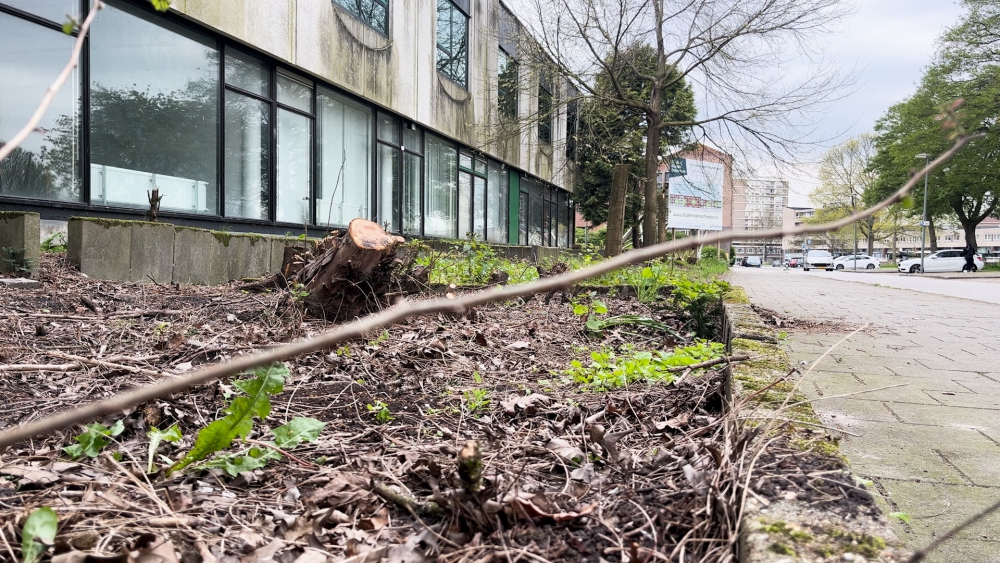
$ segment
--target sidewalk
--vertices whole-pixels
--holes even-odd
[[[790,318],[837,321],[857,326],[871,322],[871,327],[851,338],[816,365],[802,387],[825,425],[845,432],[840,447],[856,474],[871,480],[886,501],[888,512],[906,513],[910,523],[895,522],[900,536],[910,549],[922,548],[957,524],[1000,499],[1000,364],[995,363],[1000,347],[995,320],[1000,314],[1000,306],[942,295],[875,286],[871,283],[845,283],[840,276],[823,273],[787,276],[779,272],[743,272],[736,268],[729,276],[732,282],[745,288],[752,302]],[[961,533],[926,560],[942,562],[1000,562],[1000,514],[993,514]],[[790,330],[786,348],[793,365],[804,371],[847,333]],[[918,281],[967,287],[975,284],[926,279]],[[982,284],[995,291],[997,286]]]

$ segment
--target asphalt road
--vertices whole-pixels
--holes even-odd
[[[802,387],[826,426],[844,431],[841,448],[856,474],[872,481],[887,503],[888,511],[908,513],[910,523],[894,522],[900,535],[910,548],[922,547],[958,523],[1000,499],[1000,322],[1000,287],[987,281],[929,279],[910,276],[736,267],[729,275],[732,282],[745,288],[752,302],[788,318],[845,323],[827,330],[790,330],[785,346],[793,365],[804,369],[846,334],[847,326],[871,324],[818,363]],[[928,560],[935,561],[1000,561],[1000,514],[994,514],[962,532]]]

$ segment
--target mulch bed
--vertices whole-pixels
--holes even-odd
[[[21,526],[31,509],[50,505],[61,518],[54,552],[115,555],[116,561],[139,560],[151,545],[185,562],[460,561],[732,561],[743,487],[756,444],[724,411],[724,378],[720,369],[686,377],[677,385],[638,385],[608,393],[587,393],[563,374],[572,360],[588,361],[590,349],[611,348],[665,349],[678,343],[670,336],[624,326],[594,339],[563,299],[542,297],[483,306],[463,316],[443,315],[413,319],[335,349],[297,357],[267,420],[256,425],[252,438],[266,440],[271,428],[297,416],[315,417],[327,423],[318,441],[297,446],[288,457],[234,478],[219,470],[192,470],[170,476],[146,473],[148,429],[178,424],[185,437],[179,444],[164,443],[157,453],[176,459],[190,448],[199,429],[219,417],[233,388],[230,380],[217,382],[107,418],[105,425],[122,419],[126,428],[99,457],[69,460],[60,449],[73,443],[74,432],[44,436],[0,454],[0,558],[18,559]],[[43,256],[40,290],[0,290],[0,430],[135,387],[325,330],[330,324],[305,318],[281,293],[247,293],[236,283],[211,288],[98,281],[69,268],[60,254]],[[756,495],[775,498],[797,496],[854,510],[869,504],[835,463],[779,449],[761,456],[751,485]],[[682,317],[670,309],[651,308],[630,298],[604,297],[611,314],[645,314],[685,332]],[[482,450],[483,486],[478,492],[463,488],[455,458],[472,441]],[[379,423],[369,405],[385,404],[392,419]],[[473,410],[474,398],[489,402]]]

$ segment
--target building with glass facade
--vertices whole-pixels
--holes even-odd
[[[87,38],[77,72],[59,93],[37,132],[0,165],[0,208],[39,211],[44,218],[62,219],[76,214],[139,219],[148,207],[147,190],[160,189],[162,220],[204,227],[263,232],[299,232],[345,225],[356,216],[372,219],[403,235],[462,239],[468,232],[491,242],[565,247],[572,244],[572,191],[574,169],[566,131],[576,120],[558,101],[569,86],[518,61],[521,25],[498,0],[176,0],[167,14],[154,11],[147,0],[106,0]],[[90,4],[88,0],[0,0],[0,145],[26,123],[50,83],[66,64],[75,38],[61,31],[68,14],[83,19]],[[502,127],[532,121],[532,127]]]

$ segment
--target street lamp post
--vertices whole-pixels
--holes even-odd
[[[857,268],[858,237],[857,236],[858,224],[856,221],[854,224],[854,232],[853,255],[853,268],[856,272]],[[856,212],[856,195],[853,191],[853,186],[852,188],[852,213]]]
[[[923,197],[923,210],[921,224],[921,263],[920,272],[921,274],[925,273],[925,234],[928,223],[927,216],[927,203],[928,181],[928,173],[926,169],[929,162],[929,155],[925,153],[922,153],[915,156],[916,159],[925,159],[925,183]]]

